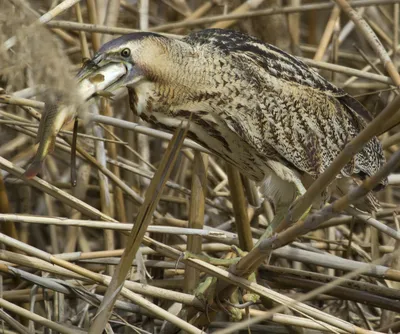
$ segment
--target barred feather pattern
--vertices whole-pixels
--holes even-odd
[[[193,33],[180,41],[151,33],[134,34],[121,37],[102,47],[101,51],[116,54],[129,43],[131,47],[133,63],[147,80],[137,82],[129,90],[132,109],[146,121],[168,131],[178,127],[182,120],[191,118],[190,137],[234,165],[245,175],[259,182],[265,181],[278,184],[277,177],[292,184],[298,184],[300,177],[306,175],[315,178],[327,168],[350,140],[360,132],[371,118],[367,110],[358,102],[341,89],[334,86],[300,60],[275,47],[243,34],[234,31],[215,29],[210,29]],[[385,162],[382,148],[377,138],[372,138],[337,177],[355,177],[361,179],[376,172]],[[280,187],[268,187],[275,190],[266,197],[285,197],[284,193],[276,194]],[[382,180],[382,186],[386,185],[387,180]],[[293,192],[286,197],[293,199]]]
[[[296,169],[316,177],[325,170],[346,144],[362,130],[371,117],[366,109],[357,101],[341,89],[334,86],[297,58],[273,46],[263,43],[256,39],[234,31],[212,29],[191,34],[184,40],[197,48],[207,48],[211,54],[219,54],[225,64],[214,72],[223,72],[222,77],[227,77],[230,70],[239,75],[230,84],[237,86],[237,78],[241,83],[236,91],[244,103],[234,106],[235,111],[225,118],[226,123],[263,155],[268,156],[274,149],[278,156],[270,158],[280,160],[288,166],[293,165]],[[342,176],[358,175],[362,177],[374,174],[385,161],[381,146],[377,138],[373,138],[342,171]],[[381,184],[386,185],[387,180],[383,180]],[[229,94],[235,93],[234,88]]]

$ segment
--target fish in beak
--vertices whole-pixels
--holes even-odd
[[[44,111],[41,118],[35,143],[39,143],[36,154],[32,162],[23,175],[29,179],[32,178],[40,172],[45,157],[54,150],[56,136],[63,126],[67,124],[75,118],[77,113],[77,108],[60,102],[52,104],[46,103]],[[123,85],[122,83],[127,76],[127,67],[123,64],[119,63],[110,63],[101,67],[92,60],[85,63],[83,67],[77,75],[78,85],[78,92],[82,100],[86,101],[102,92],[116,89]]]

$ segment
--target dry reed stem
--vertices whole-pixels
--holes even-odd
[[[87,8],[89,16],[89,20],[91,24],[96,25],[97,23],[97,19],[96,4],[95,0],[86,0]],[[92,47],[94,52],[97,52],[101,45],[100,44],[100,36],[97,32],[93,32],[91,33]]]
[[[300,221],[272,238],[261,242],[260,247],[261,251],[268,251],[269,248],[278,248],[286,244],[298,236],[307,233],[310,229],[315,229],[324,221],[346,209],[350,205],[367,194],[369,192],[384,178],[388,176],[394,169],[400,165],[400,152],[396,152],[391,158],[376,174],[368,178],[359,186],[344,196],[317,212],[309,215],[304,221],[305,222]],[[397,240],[400,240],[400,234],[393,230],[393,233],[389,234]],[[356,210],[351,210],[352,214],[355,214]],[[389,228],[383,230],[388,233]],[[241,270],[238,263],[237,269]]]
[[[192,182],[190,202],[190,207],[188,227],[195,229],[203,229],[204,223],[205,199],[206,199],[207,181],[208,157],[203,153],[195,152],[194,159],[194,166],[192,176]],[[200,272],[193,268],[187,268],[185,272],[184,285],[184,291],[187,293],[193,293],[199,282]],[[197,236],[188,237],[187,244],[187,250],[194,254],[200,254],[202,247],[202,238]],[[190,312],[188,314],[188,319],[192,318]]]
[[[95,146],[96,158],[98,162],[98,166],[102,166],[98,170],[98,176],[100,188],[100,196],[102,212],[109,216],[114,216],[114,201],[111,200],[109,189],[109,181],[105,174],[101,171],[106,169],[106,153],[104,144],[100,142],[96,142]],[[98,18],[96,4],[95,0],[86,0],[90,23],[96,25],[98,22]],[[105,230],[104,235],[105,249],[110,250],[115,249],[114,240],[114,235],[113,231]],[[92,32],[91,36],[93,52],[96,53],[100,47],[100,36],[97,32]],[[100,128],[94,124],[93,131],[97,136],[102,137],[103,135]],[[110,275],[113,275],[114,267],[108,265],[107,270]],[[99,110],[97,106],[92,109],[95,110],[95,114],[99,114]],[[113,173],[117,179],[118,176]],[[104,111],[104,103],[102,108]],[[122,191],[120,187],[118,191]]]
[[[149,135],[158,138],[167,140],[171,140],[172,135],[166,132],[158,130],[142,125],[136,123],[108,117],[99,115],[92,115],[89,117],[89,121],[93,121],[118,127]],[[204,153],[211,153],[209,151],[190,139],[185,139],[184,144],[182,144],[186,147],[191,148]]]
[[[107,286],[110,285],[111,280],[101,275],[65,261],[45,252],[11,238],[4,235],[0,234],[0,240],[7,245],[12,245],[27,253],[47,262],[55,264],[74,272],[96,282]],[[124,287],[120,287],[119,292],[123,296],[134,302],[152,313],[156,313],[161,317],[173,323],[177,326],[191,333],[204,333],[182,320],[178,318],[133,292]],[[102,302],[103,304],[106,299],[106,295]]]
[[[298,13],[312,11],[331,9],[334,7],[334,3],[319,3],[317,4],[307,4],[297,7],[287,7],[257,10],[250,12],[234,14],[219,15],[188,21],[179,22],[160,25],[151,29],[151,31],[159,32],[179,28],[190,27],[222,21],[228,21],[263,16],[282,14]],[[355,1],[351,3],[354,8],[359,7],[370,6],[398,3],[399,0],[362,0],[358,1]]]
[[[310,303],[317,303],[322,307],[326,307],[326,311],[340,318],[341,316],[334,307],[339,303],[348,300],[345,310],[349,310],[349,320],[370,329],[379,327],[379,320],[377,316],[371,317],[369,313],[383,310],[383,314],[388,310],[398,310],[397,300],[389,298],[397,296],[396,291],[376,284],[377,279],[400,281],[400,272],[394,268],[378,265],[368,265],[374,248],[379,252],[393,252],[394,247],[390,242],[388,235],[397,239],[399,235],[396,230],[397,216],[394,212],[396,207],[398,192],[395,187],[391,187],[384,194],[383,210],[379,211],[376,218],[358,214],[357,220],[352,225],[352,217],[343,215],[320,225],[318,230],[319,236],[310,234],[301,238],[301,242],[293,242],[291,246],[286,246],[274,251],[273,262],[284,267],[275,272],[270,272],[267,282],[275,290],[288,292],[290,296],[299,296],[293,293],[293,289],[307,291],[320,285],[326,285],[333,280],[328,278],[330,274],[340,275],[344,271],[361,268],[365,275],[343,281],[343,287],[333,287],[326,295],[310,297]],[[188,226],[186,208],[191,194],[188,175],[193,172],[195,160],[190,150],[184,149],[184,163],[174,178],[177,182],[168,181],[166,185],[174,190],[174,194],[162,195],[156,221],[168,225],[171,236],[168,241],[174,248],[146,237],[143,238],[143,244],[148,245],[141,248],[143,256],[152,255],[171,257],[172,261],[164,261],[143,260],[144,265],[162,272],[164,278],[150,280],[148,286],[127,280],[124,286],[136,293],[141,293],[148,298],[159,298],[162,306],[167,302],[182,303],[185,311],[193,307],[195,311],[205,314],[202,304],[194,297],[174,291],[182,288],[184,273],[190,271],[191,265],[199,272],[207,272],[211,275],[216,275],[216,268],[202,262],[196,263],[189,259],[177,265],[177,271],[173,270],[173,261],[179,258],[182,251],[187,249],[184,235],[195,233],[203,236],[201,251],[219,257],[230,251],[230,244],[238,245],[238,235],[228,231],[233,227],[231,195],[226,176],[220,165],[221,161],[214,158],[209,159],[210,171],[207,177],[208,196],[205,200],[206,205],[204,218],[212,227],[217,225],[218,229],[206,226],[200,231],[188,229],[181,230]],[[31,208],[36,203],[35,210],[46,210],[55,216],[66,216],[72,219],[65,220],[64,224],[70,224],[67,235],[57,241],[55,231],[61,228],[50,227],[51,219],[43,219],[42,226],[29,227],[22,216],[14,216],[18,222],[24,222],[19,230],[21,239],[34,245],[40,237],[49,242],[42,244],[55,250],[59,247],[64,250],[64,254],[56,255],[62,259],[79,262],[79,266],[92,269],[93,274],[108,266],[115,266],[124,250],[104,250],[100,240],[96,240],[106,228],[116,228],[122,230],[127,227],[117,223],[110,217],[102,216],[90,206],[85,207],[83,202],[91,203],[96,208],[99,204],[97,200],[101,190],[113,197],[119,191],[119,187],[99,186],[96,170],[90,174],[90,167],[84,159],[79,169],[86,174],[78,183],[83,187],[73,192],[81,202],[66,198],[67,194],[54,193],[62,202],[59,206],[48,196],[39,195],[29,199],[30,189],[23,180],[4,179],[9,192],[13,213],[16,195],[21,197],[21,212],[31,212],[26,208]],[[0,270],[4,269],[3,284],[8,290],[12,286],[15,275],[20,275],[20,280],[30,287],[38,282],[46,288],[41,290],[32,289],[32,299],[26,289],[20,289],[13,291],[5,291],[5,296],[9,296],[14,303],[29,302],[34,305],[44,306],[46,317],[63,325],[68,307],[64,311],[59,307],[77,301],[82,307],[82,319],[92,317],[91,310],[98,305],[103,296],[90,293],[94,286],[86,284],[87,279],[55,265],[39,263],[37,258],[33,257],[23,260],[6,252],[0,252],[0,259],[7,262],[0,266]],[[360,78],[375,81],[367,83],[363,82],[351,85],[352,92],[361,93],[363,103],[371,99],[367,94],[380,94],[383,104],[390,91],[383,89],[394,82],[386,75],[363,75],[362,71],[352,72],[352,66],[363,63],[377,63],[372,59],[349,52],[338,51],[332,46],[327,53],[336,52],[334,58],[338,57],[342,64],[335,69],[347,75],[361,74]],[[126,150],[118,145],[118,155],[114,154],[111,147],[104,151],[102,159],[113,165],[108,168],[113,172],[109,174],[103,162],[103,171],[116,181],[134,190],[133,194],[125,195],[126,198],[135,198],[137,194],[146,190],[146,186],[136,184],[130,176],[133,172],[147,178],[152,178],[153,174],[141,168],[135,163],[130,161],[131,157],[127,158],[127,154],[134,150],[130,148]],[[35,131],[25,131],[27,118],[22,117],[18,119],[2,113],[1,125],[9,127],[2,134],[11,132],[16,138],[11,137],[11,141],[5,141],[0,150],[1,156],[21,165],[32,152],[28,146],[29,136],[35,136]],[[69,152],[70,148],[58,140],[56,145],[62,149],[55,152],[56,159],[49,158],[47,180],[55,180],[52,184],[67,191],[71,190],[63,163],[67,160],[65,152]],[[165,319],[177,321],[177,318],[169,318],[167,313],[151,313],[129,302],[118,302],[116,304],[117,314],[123,314],[127,322],[136,321],[140,315],[149,318],[149,323],[157,330]],[[391,48],[395,49],[397,38],[389,36],[391,31],[396,32],[394,23],[396,16],[382,15],[388,11],[378,7],[379,12],[378,16],[370,15],[369,20],[378,36]],[[328,324],[325,320],[306,319],[306,315],[293,319],[282,314],[273,314],[272,318],[277,318],[277,324],[301,327],[340,332],[344,331]],[[107,117],[104,122],[113,124],[116,136],[108,129],[106,137],[118,139],[125,127],[143,132],[154,138],[171,138],[163,132],[158,132],[144,126],[135,128],[134,124]],[[74,288],[76,284],[68,279],[68,275],[75,275],[79,284],[84,284],[88,292],[84,296],[69,294],[65,296],[65,303],[61,297],[63,293],[59,283],[49,277],[47,273],[60,276],[64,283],[64,287]],[[170,24],[172,17],[159,15],[165,7],[161,2],[150,2],[149,21],[156,26],[165,23]],[[33,87],[14,95],[15,102],[22,103],[23,109],[4,106],[14,113],[37,117],[33,109],[23,106],[24,101],[17,98],[32,99]],[[124,9],[120,11],[117,26],[135,27],[139,17],[133,6],[129,6],[129,16],[125,16],[126,3],[122,1]],[[264,209],[250,209],[246,204],[244,208],[250,217],[257,217],[260,225],[251,228],[252,237],[257,238],[266,224]],[[103,26],[84,25],[86,24],[72,23],[80,33],[81,37],[85,35],[81,29],[98,32],[130,32],[131,29],[108,27],[115,24]],[[144,162],[149,168],[153,164],[157,166],[162,153],[160,141],[149,138],[152,142],[152,151],[148,161]],[[354,37],[348,34],[354,27],[353,22],[349,21],[332,44],[337,47],[345,38],[347,43],[340,47],[344,49],[352,42],[347,40]],[[123,94],[118,94],[118,101],[114,101],[115,113],[114,118],[126,119],[130,113],[125,104],[119,101]],[[55,30],[56,35],[65,46],[76,45],[78,40],[61,30]],[[364,221],[379,229],[379,240],[384,246],[371,239],[370,228],[362,226]],[[107,19],[106,6],[98,2],[99,8],[99,23],[103,24]],[[35,276],[19,268],[23,266],[44,271],[46,277]],[[68,206],[63,203],[69,203],[84,212],[90,220],[85,220],[78,211],[69,212]],[[51,193],[50,184],[43,185],[40,179],[36,179],[33,185]],[[75,54],[79,49],[70,47],[62,51],[78,62]],[[312,26],[305,26],[306,19],[304,15],[301,21],[302,35],[304,37],[304,28],[308,28],[309,35],[313,36]],[[218,326],[231,326],[228,322],[216,322],[209,325],[212,332]],[[137,207],[128,204],[126,209],[130,217],[136,214]],[[391,175],[389,184],[398,184],[398,169],[395,174]],[[391,131],[388,143],[397,143],[396,131]],[[311,66],[331,68],[335,65],[322,62],[312,65],[310,61]],[[260,325],[250,330],[270,331],[269,325]],[[31,85],[30,78],[25,79],[17,89]],[[385,153],[389,158],[397,148],[392,145]],[[93,145],[91,141],[89,145],[84,146],[86,153],[93,152]],[[301,48],[315,53],[317,48],[299,45]],[[293,10],[295,1],[290,1],[284,10]],[[65,13],[63,19],[74,20],[70,11]],[[386,324],[381,322],[383,326],[396,328],[395,320],[391,319],[393,323]],[[19,169],[11,165],[10,170],[14,175],[18,175]],[[327,22],[318,17],[323,32]],[[253,306],[250,306],[250,316],[258,316]],[[214,7],[211,15],[218,14],[222,7]],[[145,302],[133,295],[125,294],[132,300]],[[334,237],[323,230],[322,229],[330,226],[330,231],[335,233]],[[104,294],[105,286],[99,286],[96,292]],[[31,323],[29,328],[39,330],[40,325]],[[131,262],[133,271],[137,270],[138,261]],[[139,279],[139,275],[135,272],[130,276],[131,280]],[[147,230],[160,232],[164,231],[155,226]],[[17,69],[9,67],[4,70],[10,74]],[[307,5],[294,12],[297,16],[303,9],[307,10]],[[223,321],[225,318],[223,310],[217,310]],[[100,166],[94,158],[90,163],[94,166]],[[121,175],[115,178],[116,168],[121,171]],[[253,11],[249,15],[260,15],[261,11]],[[285,268],[292,265],[296,268],[305,270],[296,270]],[[238,286],[231,280],[226,280],[227,284]],[[110,277],[98,276],[100,278],[109,282]],[[39,206],[44,197],[45,209]],[[13,152],[13,146],[20,151],[18,155]],[[314,266],[325,275],[315,273]],[[362,36],[358,42],[362,45],[365,40]],[[262,266],[259,274],[263,277],[264,267]],[[86,11],[83,2],[82,9],[85,18]],[[11,130],[10,118],[15,120]],[[55,218],[55,223],[62,225],[63,223]],[[76,316],[71,319],[78,319],[73,324],[79,324],[79,320]],[[379,21],[379,14],[384,16],[383,21]],[[80,252],[74,253],[75,247],[79,247]],[[113,319],[110,326],[117,328]],[[13,216],[4,216],[3,219],[12,219]],[[211,3],[207,3],[201,9],[209,7]],[[40,7],[43,13],[49,8]],[[190,24],[191,19],[181,18]],[[120,205],[122,200],[117,200],[115,205]],[[358,326],[354,331],[363,332]],[[385,123],[386,129],[389,125],[392,121]],[[100,223],[95,219],[107,220]],[[375,27],[375,22],[379,22],[379,27]],[[390,206],[385,201],[395,203]],[[178,211],[178,205],[170,203],[181,203]],[[146,304],[149,309],[154,304]],[[104,229],[98,232],[93,228]],[[46,296],[39,295],[43,290]],[[35,217],[28,216],[26,221]],[[335,76],[340,81],[342,76]],[[130,145],[137,145],[129,140]],[[210,20],[216,17],[205,17]],[[6,323],[7,329],[12,327]],[[351,215],[357,213],[349,211]],[[350,232],[354,224],[354,231]],[[40,17],[35,13],[35,18]],[[130,174],[125,174],[125,169]],[[138,200],[143,200],[139,195]],[[128,141],[125,137],[122,141]],[[229,230],[223,231],[218,228]],[[0,43],[3,44],[1,36]],[[201,152],[202,148],[197,146]]]
[[[75,226],[99,229],[106,229],[124,231],[129,231],[133,229],[134,224],[109,222],[90,220],[71,219],[59,217],[51,217],[34,216],[11,214],[0,214],[0,222],[13,222],[39,224],[65,226]],[[203,230],[201,227],[185,227],[185,228],[150,225],[147,230],[149,232],[182,235],[205,236],[211,236],[214,238],[226,239],[226,234],[222,231]],[[110,252],[113,250],[107,250],[104,252]],[[201,251],[201,243],[199,248]]]
[[[211,0],[207,0],[200,6],[188,16],[183,20],[187,22],[188,22],[194,19],[200,18],[200,17],[204,16],[207,12],[213,8],[214,4],[215,3]],[[183,32],[184,29],[175,29],[177,30],[172,32],[176,33],[180,33]]]
[[[118,1],[109,1],[106,10],[106,17],[103,23],[107,26],[116,26],[118,20],[120,8],[120,0],[116,0]],[[111,39],[110,36],[104,35],[101,38],[101,43],[103,44],[107,42]]]
[[[264,0],[250,0],[242,4],[235,9],[229,14],[226,15],[237,15],[244,14],[248,12],[252,9],[256,8],[263,3]],[[229,28],[237,22],[237,20],[225,20],[213,24],[210,28],[214,28],[225,29]],[[190,21],[185,21],[188,22]]]
[[[364,78],[370,80],[372,80],[390,85],[394,84],[393,80],[389,77],[382,75],[375,74],[357,70],[351,68],[325,62],[317,61],[305,58],[301,58],[308,66],[324,69],[333,71],[349,75],[354,75],[360,78]]]
[[[82,59],[88,59],[90,58],[89,47],[87,41],[86,36],[83,31],[79,31],[80,49],[82,55]],[[77,20],[79,23],[83,23],[82,13],[81,11],[81,7],[79,3],[78,2],[75,6],[76,16]]]
[[[239,244],[240,248],[244,251],[250,251],[253,247],[252,235],[250,228],[250,223],[247,212],[247,206],[245,197],[244,190],[241,178],[239,171],[234,167],[230,165],[227,165],[226,168],[228,178],[231,191],[231,197],[235,219],[235,224],[239,238]]]
[[[77,136],[81,138],[86,138],[91,139],[95,141],[101,141],[110,143],[123,145],[127,145],[127,142],[118,141],[118,140],[107,139],[81,133],[78,133]],[[0,118],[0,124],[13,125],[15,126],[18,125],[22,127],[35,128],[37,129],[40,126],[37,124],[33,124],[25,122],[16,121],[10,120],[1,120]],[[71,136],[73,135],[72,131],[61,130],[59,134],[63,134]],[[3,113],[1,114],[5,115],[7,114]]]
[[[107,155],[104,143],[100,142],[95,142],[95,157],[97,161],[100,168],[98,171],[98,178],[100,190],[101,211],[107,215],[113,217],[114,215],[114,202],[111,197],[111,193],[113,185],[109,183],[109,180],[106,176],[102,171],[107,169]],[[104,239],[105,247],[108,251],[115,248],[114,241],[114,232],[110,230],[104,230]],[[93,124],[92,131],[96,136],[103,137],[103,133],[101,129],[97,124]],[[113,275],[114,268],[112,266],[108,266],[107,269],[108,274]],[[99,114],[99,110],[96,105],[92,110],[95,110],[94,114]],[[102,107],[105,108],[104,103],[106,103],[103,98],[103,103]],[[118,176],[113,173],[117,179]],[[121,191],[123,190],[118,187]]]
[[[340,14],[340,8],[336,6],[335,6],[331,12],[331,14],[328,22],[326,26],[322,37],[319,44],[316,52],[313,59],[315,61],[320,61],[322,60],[328,46],[330,40],[332,36],[336,23],[339,18]]]
[[[304,301],[308,300],[313,297],[323,293],[328,290],[340,285],[344,280],[353,278],[365,272],[365,268],[358,268],[341,277],[336,278],[332,283],[326,284],[315,289],[305,294],[296,300],[291,302],[291,303],[295,304]],[[240,323],[229,327],[225,330],[219,331],[215,333],[221,334],[225,334],[232,333],[237,330],[248,327],[250,325],[262,321],[266,320],[274,314],[282,311],[287,307],[291,307],[291,304],[287,303],[283,303],[283,305],[276,307],[262,315],[255,318],[243,321]],[[354,326],[351,328],[347,327],[347,324],[340,323],[327,321],[329,319],[325,318],[323,320],[329,324],[336,326],[342,329],[350,332],[362,334],[371,333],[378,333],[373,331],[369,331],[356,326]],[[382,262],[386,260],[386,258],[381,258],[373,263],[378,263]]]
[[[1,174],[0,176],[0,213],[4,214],[5,213],[9,213],[10,211],[9,201],[7,192],[4,184],[4,180]],[[1,226],[1,231],[2,231],[7,235],[13,238],[18,239],[18,236],[14,221],[10,221],[6,224]]]
[[[115,212],[118,220],[123,222],[127,221],[125,206],[124,197],[123,193],[121,188],[118,187],[114,189],[114,198],[113,196],[114,202]],[[116,160],[118,156],[117,145],[113,144],[109,141],[107,148],[109,158]],[[113,117],[113,112],[112,108],[108,102],[104,100],[104,114],[109,117]],[[116,164],[111,167],[112,172],[116,175],[117,178],[121,179],[120,169]],[[113,139],[111,126],[106,133],[106,137],[110,141],[112,137]]]
[[[395,66],[391,60],[390,57],[377,37],[374,33],[371,28],[361,16],[357,12],[352,9],[346,0],[334,0],[350,18],[355,24],[374,50],[375,52],[381,60],[388,73],[392,79],[396,86],[400,86],[400,76]]]
[[[36,269],[69,279],[79,280],[84,284],[91,281],[83,276],[72,271],[59,266],[48,263],[35,257],[28,256],[7,251],[0,251],[0,259],[17,265],[24,266],[29,268]],[[203,309],[204,305],[199,299],[191,295],[178,292],[173,292],[169,290],[153,286],[127,280],[124,285],[124,287],[134,292],[142,294],[149,297],[159,298],[183,304],[193,308]],[[122,255],[123,250],[116,250],[112,251],[103,251],[94,258],[100,258],[99,255],[108,256]],[[14,267],[0,265],[0,271],[6,272],[11,271],[12,274],[17,273]],[[102,274],[103,280],[110,281],[112,277]],[[62,254],[57,257],[65,259],[66,257]],[[81,263],[86,261],[82,258]],[[73,293],[73,291],[69,291],[68,294]],[[6,300],[9,297],[4,296]],[[77,260],[75,256],[74,260]],[[176,265],[173,262],[172,265]]]
[[[48,27],[64,29],[65,30],[79,30],[89,32],[94,32],[107,34],[114,35],[118,35],[134,33],[141,31],[138,29],[125,28],[117,27],[110,27],[102,25],[96,24],[90,24],[80,23],[69,21],[64,21],[59,20],[55,21],[52,21],[46,24]],[[182,35],[170,34],[160,32],[160,34],[171,37],[178,38],[182,38]]]
[[[399,17],[400,5],[397,3],[393,5],[393,16],[394,14],[393,23],[393,38],[392,45],[393,61],[396,65],[396,52],[397,46],[399,43]]]
[[[90,327],[89,332],[94,333],[101,333],[108,321],[114,304],[122,287],[129,269],[149,225],[154,211],[160,198],[162,190],[169,176],[184,140],[187,130],[180,128],[175,133],[165,154],[160,166],[150,184],[146,194],[144,202],[141,207],[135,224],[130,234],[124,253],[112,279],[102,302],[100,306],[94,321]],[[191,332],[202,332],[200,331],[193,331],[194,327],[187,324]]]
[[[82,334],[87,332],[80,330],[76,328],[69,328],[52,321],[48,320],[48,319],[38,315],[14,304],[7,301],[0,297],[0,307],[10,311],[24,318],[33,320],[33,321],[38,323],[48,328],[50,328],[61,333],[70,334],[75,334],[73,333]]]
[[[39,22],[43,24],[44,24],[50,21],[68,9],[76,4],[77,4],[82,0],[65,0],[53,8],[48,12],[44,14],[39,18]]]

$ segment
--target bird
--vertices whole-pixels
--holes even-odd
[[[180,39],[150,32],[140,32],[121,36],[104,44],[90,61],[86,62],[77,77],[83,79],[109,63],[122,63],[126,68],[126,75],[114,83],[109,90],[127,86],[131,110],[145,121],[163,130],[172,132],[185,120],[190,120],[189,137],[235,167],[245,176],[256,182],[263,197],[272,202],[276,216],[283,214],[297,198],[305,193],[307,184],[323,173],[341,151],[366,125],[372,118],[367,109],[354,98],[328,81],[298,58],[289,54],[278,48],[238,31],[221,29],[205,29],[190,34]],[[375,174],[386,161],[379,140],[375,137],[368,142],[341,171],[331,187],[344,193],[367,177]],[[363,201],[367,210],[375,210],[378,204],[371,192]],[[330,191],[326,190],[321,196],[325,202]],[[378,188],[383,188],[388,182],[384,178]]]

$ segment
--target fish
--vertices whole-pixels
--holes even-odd
[[[100,83],[104,81],[105,78],[103,74],[97,74],[89,78],[89,81],[94,84]]]
[[[54,151],[56,136],[63,126],[67,124],[76,117],[76,112],[74,107],[62,107],[57,103],[46,103],[45,107],[39,126],[35,142],[39,146],[33,160],[27,169],[24,173],[24,176],[29,179],[33,178],[35,176],[41,171],[43,163],[47,155]]]
[[[109,100],[113,100],[114,94],[108,91],[102,90],[104,91],[97,91],[95,94],[95,96],[100,96],[104,98]]]
[[[26,178],[30,179],[34,177],[41,171],[43,163],[47,155],[53,152],[55,145],[56,138],[62,127],[77,117],[77,105],[70,105],[60,100],[57,102],[46,103],[42,117],[40,121],[37,137],[35,142],[38,146],[36,153],[31,163],[23,174]],[[126,68],[121,64],[113,64],[107,65],[94,72],[89,76],[78,82],[78,92],[82,101],[86,101],[95,96],[104,96],[111,98],[112,94],[105,90],[126,74]]]

